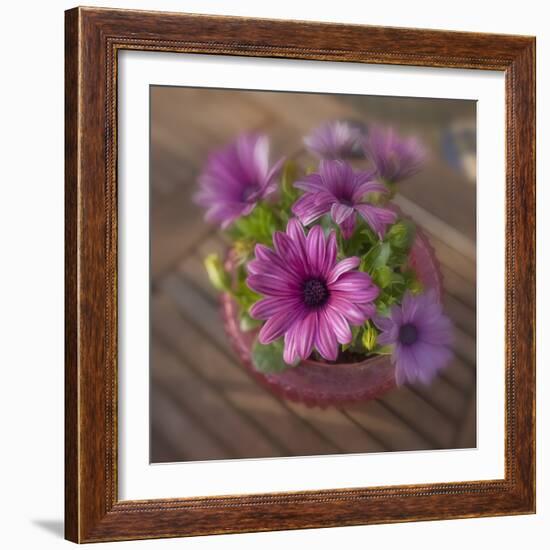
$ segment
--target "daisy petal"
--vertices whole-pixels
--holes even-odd
[[[258,340],[261,344],[268,344],[280,338],[303,313],[303,311],[299,309],[290,309],[281,312],[269,318],[259,331]]]
[[[319,325],[315,337],[315,347],[323,358],[329,361],[336,361],[338,354],[338,345],[336,337],[330,325],[326,320],[320,319]]]
[[[311,311],[305,318],[301,320],[296,328],[297,333],[295,339],[295,344],[298,355],[302,359],[307,359],[311,353],[313,348],[315,336],[318,328],[317,315],[316,311]]]
[[[356,257],[349,257],[337,263],[328,275],[327,284],[330,284],[336,281],[341,275],[358,267],[360,263],[360,258]]]

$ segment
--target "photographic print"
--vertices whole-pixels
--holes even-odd
[[[78,7],[66,12],[65,68],[65,537],[77,543],[525,514],[535,513],[535,37]]]
[[[170,462],[471,448],[476,446],[476,101],[464,100],[150,86],[151,360],[150,462]]]

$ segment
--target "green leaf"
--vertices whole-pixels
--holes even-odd
[[[282,225],[269,204],[261,203],[247,216],[237,219],[230,230],[230,234],[234,240],[238,240],[250,241],[254,243],[260,243],[268,245],[272,245],[272,236],[275,231],[283,228]]]
[[[375,353],[379,355],[391,355],[393,352],[393,346],[391,345],[388,345],[384,346],[378,346],[374,349],[373,353]]]
[[[349,349],[353,349],[357,344],[357,341],[360,333],[362,329],[362,327],[358,326],[351,326],[352,338],[352,340],[347,344],[342,344],[342,350],[345,351]]]
[[[382,316],[386,316],[389,315],[390,309],[394,302],[393,297],[384,290],[378,297],[375,302],[377,309],[377,313]]]
[[[261,296],[250,289],[246,284],[245,280],[243,279],[238,281],[234,290],[233,293],[234,296],[243,310],[248,311],[249,308],[261,298]]]
[[[281,372],[293,366],[285,363],[283,359],[283,341],[280,339],[270,344],[264,345],[256,341],[252,351],[252,358],[253,364],[256,370],[264,374]]]
[[[395,249],[393,249],[387,261],[388,265],[394,268],[403,266],[407,263],[408,259],[408,253]]]
[[[347,257],[352,256],[361,256],[367,252],[374,244],[378,242],[378,238],[367,226],[358,223],[352,236],[348,239],[341,238],[340,243],[343,255]]]
[[[392,270],[386,265],[383,265],[373,270],[373,279],[376,285],[383,289],[389,286],[392,282],[394,274]]]
[[[375,268],[377,268],[386,265],[390,256],[391,250],[389,243],[383,242],[378,242],[364,255],[359,270],[368,272],[372,274]]]

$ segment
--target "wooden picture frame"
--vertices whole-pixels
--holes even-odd
[[[305,528],[535,513],[535,41],[533,37],[225,17],[88,8],[76,8],[66,12],[66,129],[66,356],[65,424],[66,450],[66,483],[65,512],[66,538],[76,543]],[[463,68],[505,72],[506,94],[506,323],[505,478],[467,482],[262,494],[120,502],[117,492],[117,168],[117,53],[129,49],[185,53],[234,55],[381,64]]]

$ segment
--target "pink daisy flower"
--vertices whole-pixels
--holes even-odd
[[[274,233],[274,249],[258,244],[255,249],[255,259],[249,262],[247,283],[250,288],[265,297],[252,306],[250,313],[253,318],[265,320],[258,337],[261,344],[268,344],[284,336],[284,361],[291,365],[298,359],[307,359],[315,348],[324,359],[334,361],[338,357],[339,344],[351,343],[352,336],[350,325],[360,326],[376,312],[374,302],[379,292],[368,274],[356,271],[360,261],[358,257],[352,257],[336,262],[337,246],[334,231],[326,238],[320,225],[313,227],[307,236],[298,220],[292,219],[288,222],[286,233],[278,232]]]

